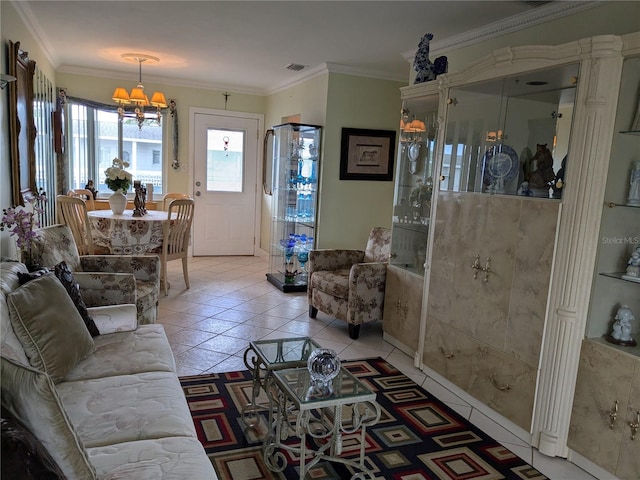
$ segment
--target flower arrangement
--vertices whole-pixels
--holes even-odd
[[[28,265],[33,265],[32,240],[39,235],[36,229],[40,226],[40,216],[43,212],[43,205],[47,200],[45,192],[41,190],[24,200],[31,206],[20,206],[3,209],[3,215],[0,224],[0,232],[7,228],[11,231],[10,236],[15,236],[16,245],[20,251],[21,255],[21,261]]]
[[[106,179],[105,182],[108,188],[115,192],[121,190],[124,194],[129,188],[132,181],[132,174],[123,169],[129,167],[129,163],[115,157],[112,162],[112,166],[105,170]]]

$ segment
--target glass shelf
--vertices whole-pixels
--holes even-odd
[[[630,130],[626,131],[620,131],[619,133],[623,134],[628,135],[640,136],[640,131],[636,130]]]
[[[632,280],[624,278],[623,279],[624,272],[616,272],[612,273],[602,272],[599,274],[606,277],[618,279],[627,282],[636,283],[640,284],[640,279],[638,280]]]

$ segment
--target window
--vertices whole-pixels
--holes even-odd
[[[162,156],[163,142],[163,129],[155,120],[155,114],[144,122],[143,126],[140,130],[135,119],[126,117],[120,123],[117,112],[107,106],[103,108],[78,102],[72,101],[68,104],[68,118],[69,172],[68,189],[84,188],[89,179],[94,180],[95,189],[100,193],[107,194],[112,193],[105,184],[104,170],[110,167],[114,158],[119,157],[131,164],[127,169],[133,176],[134,180],[139,180],[144,184],[152,184],[154,192],[160,194],[164,193]]]
[[[244,131],[238,131],[222,129],[217,129],[209,128],[207,135],[207,191],[232,192],[243,192],[244,147]]]

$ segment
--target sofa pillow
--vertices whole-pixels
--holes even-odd
[[[79,286],[66,262],[62,261],[54,267],[54,274],[62,284],[64,286],[82,318],[91,336],[94,337],[100,335],[100,333],[93,319],[90,315],[84,302],[81,295]]]
[[[37,438],[16,420],[12,418],[7,418],[4,411],[0,423],[1,439],[0,443],[1,449],[0,478],[12,478],[24,480],[66,480],[66,477],[48,452]]]
[[[80,289],[70,269],[64,260],[51,269],[44,268],[28,273],[18,273],[20,285],[23,285],[31,280],[39,278],[53,271],[55,275],[65,288],[70,297],[74,303],[86,326],[91,336],[94,337],[101,334],[93,319],[88,312],[87,307],[81,295]]]
[[[21,365],[3,356],[0,356],[0,375],[2,379],[0,386],[3,406],[10,412],[11,416],[19,421],[37,437],[67,478],[72,479],[95,480],[97,477],[95,469],[89,461],[85,448],[70,422],[51,378],[44,373],[33,368]]]
[[[57,384],[81,360],[96,349],[94,343],[78,312],[62,284],[52,273],[26,283],[7,295],[7,304],[9,308],[10,319],[13,329],[21,343],[32,366],[48,374]]]

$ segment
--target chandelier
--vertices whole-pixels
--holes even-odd
[[[153,94],[150,101],[144,90],[144,86],[142,82],[142,64],[147,61],[154,62],[159,62],[159,58],[154,56],[138,53],[123,53],[121,57],[138,63],[139,67],[139,81],[137,87],[133,88],[130,93],[126,89],[121,87],[117,87],[114,92],[112,98],[118,105],[118,115],[121,122],[127,114],[124,106],[132,104],[135,106],[133,113],[138,123],[139,129],[141,129],[146,118],[144,112],[144,108],[149,106],[156,107],[158,125],[161,123],[161,109],[166,108],[168,105],[165,97],[163,93],[158,91]]]

